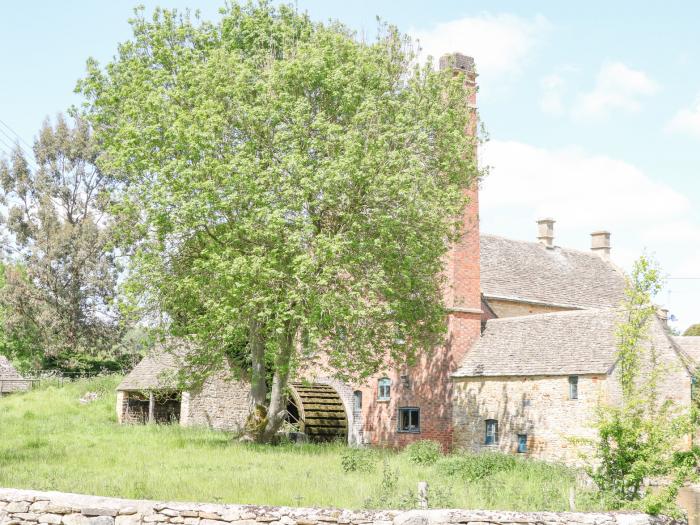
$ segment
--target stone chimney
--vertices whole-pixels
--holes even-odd
[[[537,221],[538,227],[538,235],[537,240],[547,248],[554,248],[554,226],[555,220],[551,218],[544,218]]]
[[[658,316],[665,326],[668,327],[669,317],[669,311],[667,308],[659,307],[657,310]]]
[[[591,234],[591,250],[605,260],[609,260],[611,248],[610,238],[611,234],[607,231],[596,231]]]

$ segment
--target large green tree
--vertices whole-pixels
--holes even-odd
[[[7,228],[12,238],[14,264],[5,266],[5,284],[0,292],[6,332],[17,337],[35,336],[43,352],[42,361],[65,367],[75,366],[82,356],[105,356],[117,340],[120,327],[118,311],[115,306],[116,283],[119,270],[112,245],[112,221],[106,213],[109,202],[107,185],[111,182],[95,164],[101,152],[87,121],[80,119],[71,122],[59,115],[54,124],[46,120],[34,144],[35,170],[30,165],[18,147],[10,160],[0,162],[0,181],[8,208]]]
[[[201,347],[191,364],[207,368],[222,365],[224,355],[236,355],[249,369],[258,419],[252,426],[255,439],[271,440],[284,416],[284,394],[290,374],[299,363],[324,362],[347,376],[362,376],[377,370],[389,359],[407,361],[441,341],[445,330],[442,259],[459,232],[466,187],[476,182],[475,138],[464,132],[473,122],[463,78],[416,64],[410,41],[391,27],[381,26],[377,40],[366,44],[339,23],[319,24],[288,6],[273,7],[263,2],[226,7],[217,23],[201,22],[173,11],[157,10],[149,19],[138,9],[132,22],[133,39],[120,45],[117,58],[102,69],[91,60],[88,75],[78,86],[88,101],[85,106],[107,152],[104,167],[122,178],[125,188],[120,210],[129,225],[123,240],[132,243],[134,256],[131,288],[141,304],[163,313],[172,333],[195,337]]]

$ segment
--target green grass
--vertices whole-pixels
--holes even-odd
[[[341,445],[293,445],[265,446],[240,444],[223,432],[174,426],[120,426],[115,422],[115,388],[119,377],[102,377],[63,385],[45,385],[29,393],[12,395],[0,399],[0,486],[41,490],[53,490],[129,498],[303,506],[327,506],[357,508],[380,506],[413,506],[417,481],[428,481],[431,492],[431,506],[515,510],[568,510],[569,488],[575,484],[574,473],[563,467],[519,459],[485,458],[463,454],[446,457],[431,465],[415,465],[406,454],[381,450],[353,451]],[[580,494],[577,503],[579,510],[594,510],[597,504],[589,494]],[[87,392],[99,392],[100,399],[85,406],[78,401]],[[345,472],[342,459],[358,467],[356,471]]]

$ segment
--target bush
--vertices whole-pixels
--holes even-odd
[[[341,455],[341,464],[343,471],[347,473],[352,472],[373,472],[375,465],[375,459],[371,451],[354,448],[350,448]]]
[[[442,457],[442,449],[440,444],[434,441],[428,440],[422,440],[413,443],[406,447],[406,451],[409,461],[415,464],[422,465],[433,465]]]
[[[510,455],[497,453],[469,454],[466,453],[443,458],[437,463],[437,467],[443,474],[454,477],[459,477],[467,481],[477,481],[500,472],[508,472],[515,469],[518,462],[517,458]]]

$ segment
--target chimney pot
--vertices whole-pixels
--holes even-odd
[[[537,240],[547,248],[554,248],[554,226],[555,220],[551,218],[544,218],[537,221],[538,227],[538,235]]]
[[[609,231],[603,231],[596,231],[591,234],[591,250],[606,261],[610,259],[611,246],[610,239],[611,235]]]

